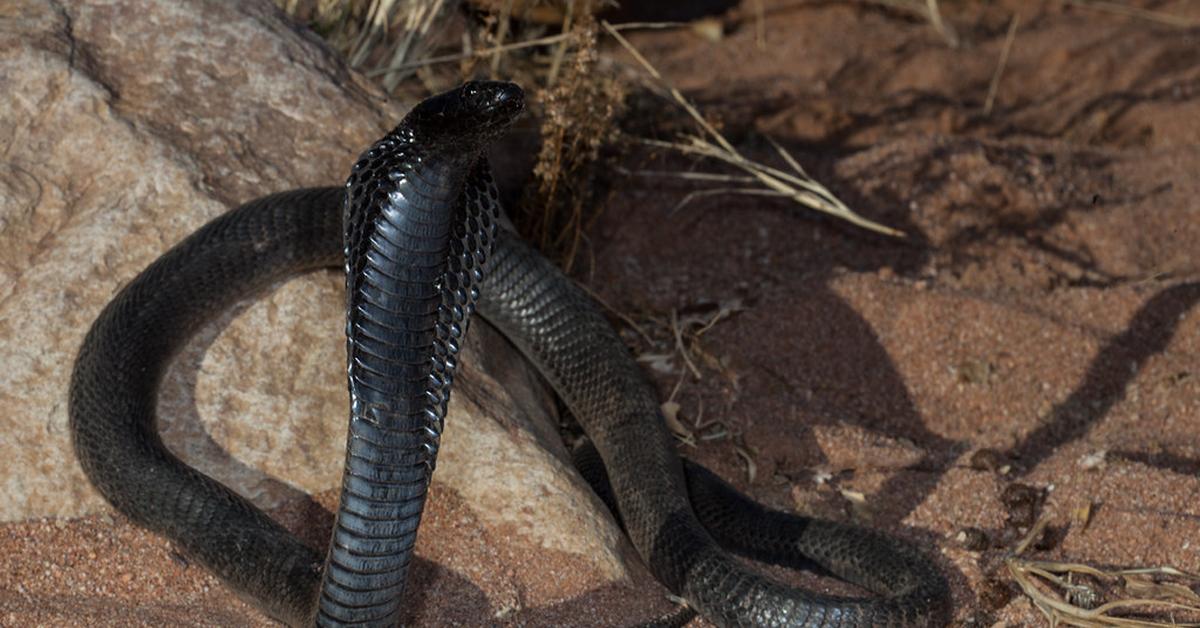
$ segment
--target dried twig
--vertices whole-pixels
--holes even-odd
[[[601,24],[605,30],[633,56],[646,71],[668,89],[671,95],[680,106],[684,108],[695,121],[723,148],[732,153],[738,152],[711,125],[677,89],[667,84],[664,78],[652,64],[615,28],[605,19]]]
[[[752,484],[755,480],[757,475],[757,466],[753,456],[747,449],[741,446],[735,446],[734,451],[742,460],[746,466],[747,478],[748,482]]]
[[[317,31],[323,33],[330,43],[344,54],[351,65],[372,76],[384,75],[383,84],[389,90],[418,66],[411,61],[426,57],[433,42],[430,32],[445,14],[449,4],[446,0],[364,0],[360,2],[336,2],[327,0],[316,3],[315,12],[308,17]],[[275,0],[286,11],[294,16],[302,4],[293,0]]]
[[[1200,582],[1200,577],[1169,567],[1160,567],[1106,570],[1082,564],[1024,559],[1020,557],[1044,532],[1050,519],[1043,516],[1021,540],[1005,563],[1014,580],[1053,626],[1062,624],[1090,628],[1130,626],[1143,627],[1199,627],[1200,623],[1184,623],[1177,621],[1173,612],[1180,611],[1189,616],[1200,617],[1200,596],[1187,585],[1176,582],[1159,582],[1164,576],[1194,584]],[[1168,613],[1172,620],[1167,623],[1127,615],[1128,611],[1137,607],[1151,613]],[[1104,596],[1109,586],[1099,587],[1100,583],[1117,586],[1120,591],[1131,595],[1104,603]],[[1124,611],[1120,616],[1109,615],[1114,610]],[[1088,577],[1076,583],[1080,576]]]
[[[800,164],[795,160],[793,156],[770,136],[765,136],[768,141],[786,163],[795,171],[805,178],[810,178]]]
[[[729,194],[737,194],[780,197],[786,195],[779,191],[759,188],[716,188],[712,189],[700,190],[690,192],[683,197],[680,201],[673,206],[667,215],[673,215],[688,204],[698,199],[713,196],[717,196]]]
[[[552,87],[555,83],[563,61],[570,46],[568,42],[564,42],[559,45],[555,51],[550,68],[547,75],[546,83],[548,87]],[[568,2],[561,29],[563,33],[571,32],[574,19],[574,13],[576,2]]]
[[[941,15],[938,0],[862,0],[865,2],[900,10],[926,19],[951,48],[957,48],[960,42],[954,29],[944,21]]]
[[[676,309],[671,311],[671,329],[677,351],[679,352],[688,368],[697,380],[702,379],[702,376],[699,370],[693,362],[683,340],[681,327],[679,323]]]
[[[614,169],[619,173],[629,176],[656,176],[685,179],[689,180],[716,181],[734,183],[755,183],[758,179],[751,176],[733,175],[721,173],[713,173],[682,171],[648,170],[631,170],[618,166]]]
[[[570,45],[566,42],[577,37],[575,32],[563,32],[556,34],[479,49],[471,49],[468,45],[463,52],[417,59],[389,67],[377,68],[363,72],[367,76],[372,77],[392,72],[406,71],[439,64],[458,62],[473,58],[483,58],[526,48],[555,44]],[[638,22],[621,24],[614,27],[619,30],[656,29],[677,28],[683,24],[676,22]]]
[[[959,42],[956,32],[941,17],[938,0],[926,0],[927,15],[933,28],[943,37],[951,48],[958,48]]]
[[[676,88],[667,84],[660,72],[607,21],[602,21],[601,26],[630,53],[643,69],[668,90],[673,100],[686,111],[710,139],[697,136],[688,136],[685,143],[650,140],[638,140],[645,144],[668,148],[690,154],[694,154],[718,159],[741,169],[757,179],[760,184],[780,195],[785,196],[802,205],[834,216],[870,230],[896,237],[905,237],[903,232],[869,220],[852,211],[826,188],[818,182],[808,177],[791,156],[776,144],[777,149],[796,170],[794,175],[748,159],[735,149],[699,112]]]
[[[575,284],[591,298],[618,318],[636,332],[648,345],[653,346],[653,341],[649,335],[635,322],[629,317],[611,305],[598,294],[582,283],[576,281]]]
[[[634,140],[642,144],[675,150],[679,152],[718,159],[749,173],[760,183],[777,195],[787,197],[802,205],[831,215],[867,229],[895,237],[905,237],[904,232],[867,219],[851,210],[820,183],[806,177],[801,170],[794,175],[750,160],[740,154],[696,136],[686,136],[687,143],[642,139]]]
[[[1142,19],[1180,28],[1188,28],[1200,26],[1200,20],[1187,18],[1156,11],[1147,10],[1108,0],[1066,0],[1069,4],[1089,9],[1114,13]]]
[[[767,50],[765,32],[765,9],[762,0],[754,0],[755,24],[755,33],[756,47],[761,51]]]
[[[990,115],[993,108],[999,85],[1002,74],[1006,66],[1018,26],[1019,22],[1019,14],[1014,14],[1010,22],[997,66],[990,82],[984,108],[984,115]]]
[[[423,57],[428,50],[429,42],[428,34],[434,24],[442,14],[446,3],[442,0],[411,0],[404,2],[393,0],[373,0],[368,15],[368,23],[362,30],[350,56],[351,64],[357,67],[366,61],[381,42],[385,42],[395,22],[400,22],[399,36],[389,51],[382,54],[384,61],[379,69],[385,88],[391,89],[411,71],[403,67],[410,59]]]
[[[492,47],[433,57],[407,62],[394,67],[380,68],[366,72],[366,76],[375,76],[394,71],[404,71],[437,64],[461,61],[465,59],[487,57],[498,53],[511,51],[525,48],[562,42],[575,36],[571,33],[561,33],[559,34]]]
[[[1037,521],[1016,546],[1013,551],[1013,556],[1018,556],[1022,554],[1035,542],[1042,537],[1049,522],[1048,517],[1042,517]]]
[[[501,47],[507,34],[514,0],[505,0],[498,17],[496,36],[496,44]],[[492,78],[496,77],[499,71],[499,65],[502,58],[503,52],[497,51],[491,55],[490,70],[490,74]]]
[[[1021,589],[1047,618],[1051,625],[1071,625],[1091,628],[1128,626],[1135,627],[1198,627],[1200,623],[1177,621],[1176,612],[1195,617],[1200,614],[1200,597],[1187,586],[1176,582],[1157,582],[1163,578],[1172,578],[1193,583],[1200,582],[1198,577],[1169,567],[1105,570],[1081,564],[1028,560],[1014,556],[1005,560],[1008,570]],[[1134,596],[1101,603],[1103,595],[1094,586],[1072,582],[1076,576],[1085,576],[1101,582],[1109,583]],[[1135,608],[1148,613],[1167,614],[1169,619],[1161,621],[1128,615]],[[1111,611],[1121,611],[1122,615],[1111,615]],[[1061,596],[1055,589],[1065,591]],[[1074,604],[1072,599],[1082,600]]]

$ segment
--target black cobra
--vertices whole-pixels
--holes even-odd
[[[138,524],[167,537],[270,615],[292,625],[395,625],[462,339],[475,306],[537,365],[594,442],[624,529],[657,578],[705,616],[722,625],[803,626],[926,626],[946,622],[947,588],[939,573],[916,549],[872,531],[763,509],[700,467],[682,464],[659,413],[655,391],[591,300],[540,255],[497,225],[498,199],[482,149],[523,110],[523,93],[510,83],[472,82],[422,102],[357,161],[346,187],[297,190],[256,199],[215,219],[151,264],[104,309],[82,344],[69,389],[74,448],[89,479],[114,506]],[[172,356],[207,319],[268,283],[303,270],[345,264],[350,418],[341,499],[331,542],[324,559],[235,492],[183,463],[165,448],[157,432],[155,408],[159,384]],[[873,597],[832,597],[784,586],[748,568],[721,548],[783,566],[810,562],[878,594]]]

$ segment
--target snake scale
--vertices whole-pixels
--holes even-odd
[[[789,626],[925,626],[946,623],[948,588],[938,570],[914,547],[874,531],[767,510],[699,466],[682,462],[664,425],[654,390],[595,304],[546,259],[498,225],[499,199],[482,150],[523,111],[524,93],[512,83],[475,81],[418,103],[395,129],[360,156],[345,187],[293,190],[253,200],[215,219],[165,253],[125,287],[99,315],[80,349],[72,377],[69,408],[74,449],[89,479],[114,507],[140,525],[168,538],[269,615],[290,625],[395,625],[425,496],[434,467],[461,340],[476,308],[532,361],[579,421],[599,454],[601,482],[610,488],[616,511],[631,541],[656,578],[705,617],[720,625]],[[329,548],[323,555],[304,544],[239,495],[180,461],[165,448],[157,432],[155,408],[159,385],[172,356],[205,321],[271,282],[310,269],[340,265],[346,269],[347,353],[351,405],[340,503]],[[830,596],[789,587],[761,575],[733,554],[783,565],[814,564],[875,594],[861,597]]]

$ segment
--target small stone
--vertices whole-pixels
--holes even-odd
[[[1085,455],[1080,458],[1078,463],[1081,468],[1087,470],[1095,469],[1103,466],[1106,460],[1107,450],[1101,449],[1101,450]]]
[[[969,461],[969,465],[972,469],[995,472],[1008,466],[1006,457],[1000,452],[994,449],[988,448],[984,448],[973,453]]]
[[[986,609],[992,611],[998,610],[1007,604],[1011,600],[1014,595],[1014,591],[1004,582],[994,577],[991,577],[983,582],[978,593],[978,598],[981,605]]]
[[[1001,502],[1007,507],[1008,525],[1012,527],[1022,527],[1027,528],[1035,523],[1040,509],[1044,493],[1040,490],[1025,484],[1014,483],[1007,486],[1001,495]]]
[[[965,361],[958,366],[959,379],[961,382],[975,385],[988,383],[991,379],[995,370],[994,366],[989,362],[985,360],[977,358],[973,358]]]
[[[986,550],[990,545],[990,539],[986,532],[978,528],[972,527],[968,527],[961,530],[957,535],[956,539],[964,549],[976,552]]]

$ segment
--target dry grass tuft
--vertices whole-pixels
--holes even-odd
[[[1013,557],[1006,561],[1009,572],[1024,592],[1052,625],[1065,625],[1085,627],[1200,627],[1200,596],[1189,587],[1200,583],[1200,577],[1168,567],[1129,569],[1101,569],[1082,564],[1029,560]],[[1151,615],[1166,618],[1161,620],[1149,619]]]
[[[985,116],[991,114],[998,91],[1001,77],[1007,64],[1016,33],[1019,23],[1019,14],[1014,14],[1010,21],[1001,53],[996,69],[990,81],[983,112]]]
[[[568,14],[564,26],[573,35],[555,51],[547,81],[552,85],[539,91],[535,97],[542,107],[541,146],[533,173],[534,180],[527,189],[522,202],[524,212],[523,229],[542,251],[556,259],[569,271],[577,258],[586,228],[597,215],[602,204],[597,202],[596,177],[602,161],[602,149],[614,141],[616,134],[613,122],[623,105],[626,91],[620,82],[607,73],[596,72],[598,28],[590,10],[584,9],[574,16]]]
[[[919,16],[927,20],[934,29],[946,42],[952,48],[958,48],[961,43],[956,32],[949,23],[944,20],[941,14],[939,0],[864,0],[867,2],[888,7]]]
[[[381,83],[389,91],[415,71],[411,61],[428,57],[434,39],[430,33],[453,4],[444,0],[275,0],[282,9],[297,19],[306,22],[349,60],[350,65],[369,75],[380,76]]]
[[[478,26],[463,31],[461,49],[438,34],[440,18],[454,17],[447,0],[275,0],[286,12],[307,23],[342,53],[356,69],[380,81],[388,91],[419,70],[427,88],[478,74],[516,78],[526,85],[531,108],[541,120],[541,147],[533,174],[515,218],[522,232],[568,270],[573,266],[583,243],[585,229],[598,213],[596,182],[603,148],[616,138],[614,121],[626,98],[623,85],[609,73],[596,71],[598,29],[594,16],[596,9],[612,5],[612,0],[578,0],[561,4],[507,0],[473,3],[477,9],[489,9]],[[561,32],[548,34],[547,16],[559,15]],[[434,67],[456,63],[460,67],[434,72]]]
[[[627,89],[614,72],[599,71],[598,34],[604,32],[630,51],[638,62],[700,126],[700,133],[657,145],[684,153],[714,159],[741,170],[745,176],[713,174],[714,180],[723,180],[730,185],[690,193],[679,205],[703,196],[729,193],[778,196],[884,234],[901,237],[903,233],[858,216],[817,181],[813,180],[783,148],[774,144],[786,167],[777,169],[745,158],[673,87],[667,86],[653,66],[619,33],[622,29],[672,27],[666,24],[597,25],[594,9],[610,0],[579,0],[564,5],[560,34],[547,34],[546,26],[524,22],[522,29],[510,30],[511,18],[528,12],[536,3],[496,0],[478,32],[463,31],[461,51],[434,56],[440,20],[454,4],[445,0],[277,0],[286,11],[314,26],[360,70],[379,79],[388,90],[419,69],[459,61],[455,80],[481,71],[518,77],[527,85],[543,84],[542,89],[529,89],[533,109],[540,112],[542,142],[531,182],[526,188],[517,219],[523,233],[570,271],[583,247],[585,230],[599,213],[598,180],[607,147],[615,145],[619,135],[614,122],[623,107]],[[945,27],[936,13],[937,0],[889,0],[921,3],[936,27]],[[435,75],[421,73],[427,83]],[[677,175],[694,178],[696,173]],[[529,54],[508,54],[520,50]]]
[[[746,158],[675,88],[666,84],[665,80],[655,67],[611,24],[603,22],[605,30],[627,50],[649,75],[668,91],[669,95],[699,126],[704,135],[686,135],[683,142],[666,142],[655,140],[639,140],[644,144],[678,151],[685,154],[716,159],[744,171],[749,178],[728,177],[728,181],[750,181],[758,186],[743,188],[724,188],[688,195],[681,204],[700,194],[716,194],[732,193],[779,196],[787,198],[802,206],[819,211],[869,230],[893,237],[906,237],[903,232],[870,220],[854,212],[823,185],[810,177],[793,157],[781,146],[768,138],[791,172],[784,171]],[[712,179],[720,178],[720,174],[705,174]],[[689,178],[696,178],[693,172]]]
[[[1158,11],[1148,10],[1122,3],[1108,0],[1066,0],[1069,4],[1083,8],[1118,14],[1180,28],[1192,28],[1200,26],[1200,20],[1187,18]]]
[[[1022,554],[1042,535],[1050,520],[1043,516],[1028,532],[1005,561],[1005,565],[1016,583],[1052,626],[1066,625],[1087,628],[1138,628],[1200,627],[1200,595],[1194,589],[1200,582],[1200,577],[1167,566],[1120,569],[1105,569],[1077,563],[1023,559]],[[1085,525],[1090,516],[1084,512],[1082,518]]]

